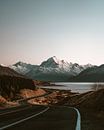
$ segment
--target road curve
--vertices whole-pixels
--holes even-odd
[[[81,130],[77,128],[78,124],[78,113],[76,109],[67,107],[50,107],[50,108],[46,106],[33,106],[28,109],[23,110],[18,112],[13,112],[13,113],[1,116],[0,117],[0,130],[19,130],[36,130],[69,130]]]
[[[37,105],[33,106],[29,105],[28,107],[23,107],[18,109],[18,107],[16,111],[16,109],[14,110],[11,109],[9,113],[9,111],[5,113],[3,112],[4,113],[0,115],[0,129],[4,129],[4,126],[7,126],[14,123],[15,122],[19,121],[26,118],[36,114],[39,113],[47,108],[46,106],[41,106]]]
[[[77,119],[76,130],[81,130],[81,117],[80,113],[78,109],[74,108],[76,110],[77,114]]]
[[[7,125],[2,126],[0,129],[1,130],[7,129],[10,128],[11,130],[11,127],[18,124],[28,120],[41,114],[45,112],[50,108],[48,107],[43,110],[37,113],[32,115],[19,120],[11,123]]]
[[[21,107],[17,109],[13,109],[6,111],[1,112],[0,115],[1,116],[14,113],[17,112],[27,109],[31,108],[29,107],[31,106],[26,106],[22,108]]]

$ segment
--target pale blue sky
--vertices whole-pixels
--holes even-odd
[[[23,61],[29,63],[36,64],[40,64],[44,60],[50,57],[55,55],[60,59],[64,59],[70,62],[76,62],[80,64],[85,64],[89,63],[93,64],[97,64],[99,65],[104,63],[104,0],[0,0],[0,63],[8,65],[14,63],[18,61]]]

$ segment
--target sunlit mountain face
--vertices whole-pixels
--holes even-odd
[[[93,66],[91,64],[83,65],[83,66],[76,63],[68,62],[67,61],[58,59],[56,56],[54,56],[44,61],[39,65],[33,65],[22,62],[18,62],[15,64],[9,67],[15,70],[17,72],[24,75],[28,76],[29,78],[41,80],[50,81],[69,81],[69,78],[77,75],[84,70]]]

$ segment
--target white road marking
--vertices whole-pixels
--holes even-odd
[[[49,107],[46,108],[40,112],[31,116],[28,117],[15,122],[5,126],[1,127],[0,130],[2,130],[15,125],[23,122],[37,116],[44,113],[44,112],[48,111]]]
[[[37,116],[44,113],[45,112],[50,108],[48,106],[47,108],[40,112],[34,115],[28,117],[24,119],[22,119],[18,121],[2,127],[1,126],[0,130],[2,130],[15,125],[23,122]],[[77,111],[79,110],[73,107],[71,107],[63,106],[65,107],[74,109],[77,113],[77,117],[78,115],[77,120],[76,129],[74,130],[81,130],[81,116],[79,111]]]
[[[81,130],[81,117],[80,113],[78,109],[74,108],[76,110],[78,118],[77,116],[77,119],[76,130]]]
[[[5,112],[1,113],[0,112],[0,116],[12,113],[16,112],[30,108],[30,106],[24,108],[22,108],[18,110],[14,110],[10,111],[3,113]]]
[[[80,113],[78,109],[74,107],[69,107],[65,106],[63,107],[74,109],[77,113],[77,120],[76,129],[74,130],[81,130],[81,117]]]

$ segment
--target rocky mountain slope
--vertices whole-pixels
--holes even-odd
[[[25,63],[18,61],[20,62],[18,62],[15,64],[9,67],[19,73],[24,75],[30,71],[34,68],[37,68],[39,66],[37,65],[33,65]]]
[[[75,82],[104,82],[104,65],[100,65],[102,66],[95,66],[87,69],[83,71],[78,75],[73,77],[73,78],[70,79],[70,81]]]
[[[74,63],[74,64],[70,62],[69,64],[67,61],[57,59],[54,55],[53,57],[52,57],[47,60],[43,62],[39,65],[34,65],[28,64],[21,62],[19,62],[9,67],[11,68],[18,72],[18,73],[23,74],[29,77],[30,78],[39,80],[50,81],[68,81],[69,79],[69,77],[75,76],[79,74],[81,72],[87,68],[92,67],[92,65],[88,64],[83,66],[76,63]]]

